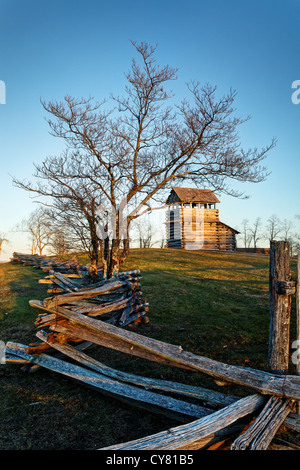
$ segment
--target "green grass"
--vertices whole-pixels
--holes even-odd
[[[145,250],[141,252],[134,252],[124,267],[130,269],[138,265],[143,273],[143,291],[150,303],[152,320],[149,329],[159,328],[160,340],[179,343],[185,348],[201,354],[229,362],[243,365],[245,362],[252,367],[263,368],[267,358],[269,326],[269,302],[268,277],[269,261],[268,257],[239,254],[192,252],[165,250]]]
[[[23,267],[10,263],[0,263],[0,338],[4,341],[16,341],[23,342],[34,341],[35,330],[34,325],[34,321],[37,315],[35,310],[29,306],[29,302],[32,298],[41,299],[45,298],[45,285],[38,284],[38,280],[43,276],[42,270],[29,267]]]
[[[147,336],[181,346],[186,350],[221,361],[264,370],[267,361],[269,326],[268,274],[269,260],[266,256],[209,252],[192,252],[152,249],[148,250],[133,250],[126,262],[125,270],[140,268],[142,275],[142,292],[150,305],[149,324],[129,327],[134,331]],[[178,424],[170,419],[143,410],[137,412],[135,408],[87,388],[64,377],[44,370],[29,374],[23,371],[21,365],[0,365],[0,449],[94,449],[144,436]],[[45,285],[38,284],[38,279],[46,275],[40,270],[8,263],[0,265],[0,339],[5,342],[15,341],[27,344],[36,342],[34,321],[39,312],[28,306],[29,299],[42,299],[48,296]],[[168,367],[98,347],[92,354],[113,367],[145,375],[209,387],[224,392],[242,396],[250,391],[233,386],[220,388],[205,375]],[[295,328],[293,318],[291,333],[292,342]],[[89,261],[82,255],[79,260],[84,263]]]

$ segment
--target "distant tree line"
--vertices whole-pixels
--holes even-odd
[[[68,217],[65,211],[63,220],[53,213],[52,209],[42,205],[32,212],[18,224],[14,227],[14,231],[19,232],[26,233],[29,240],[31,253],[42,255],[45,253],[60,256],[70,253],[79,252],[89,253],[90,245],[89,227],[86,226],[84,218],[76,217]],[[165,237],[163,228],[160,230],[153,226],[149,218],[142,218],[132,225],[129,235],[129,241],[130,245],[138,248],[147,248],[158,247],[163,248],[165,243]],[[9,241],[3,237],[0,237],[0,250],[2,243]]]
[[[259,246],[268,248],[271,240],[275,240],[288,241],[290,244],[291,256],[300,253],[300,231],[295,226],[294,222],[285,218],[281,220],[277,215],[273,214],[264,222],[261,217],[257,217],[254,221],[250,222],[247,218],[243,219],[241,226],[240,233],[238,237],[238,246],[245,248],[258,248]],[[296,215],[294,218],[300,220],[300,215]]]
[[[67,219],[63,225],[62,221],[57,219],[49,208],[45,206],[40,206],[27,217],[14,229],[28,234],[31,247],[31,252],[41,255],[46,253],[60,256],[73,252],[82,252],[89,253],[90,245],[89,228],[85,225],[84,220],[79,217]],[[237,241],[238,247],[247,249],[268,248],[271,240],[289,241],[290,245],[291,255],[300,254],[300,231],[296,226],[295,222],[300,220],[300,215],[295,215],[295,221],[289,220],[285,218],[281,220],[278,216],[272,215],[264,222],[262,218],[258,217],[252,222],[248,219],[243,219]],[[139,219],[132,225],[129,237],[129,242],[131,247],[140,248],[165,248],[165,237],[164,228],[159,229],[156,225],[154,226],[149,217]],[[3,235],[0,239],[0,246],[8,241]]]

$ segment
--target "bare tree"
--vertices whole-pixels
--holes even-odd
[[[252,239],[252,236],[249,225],[249,221],[248,219],[244,219],[242,222],[242,226],[241,235],[243,242],[244,248],[250,248]]]
[[[154,229],[150,220],[144,218],[137,219],[135,223],[131,224],[131,236],[133,239],[137,239],[139,244],[139,248],[150,248],[157,243],[157,240],[154,238],[156,234]]]
[[[289,220],[285,219],[282,221],[281,230],[284,242],[285,241],[290,241],[292,234],[291,232],[293,228],[293,223]]]
[[[2,251],[3,244],[8,243],[9,243],[9,241],[6,237],[6,235],[2,233],[0,233],[0,255]]]
[[[297,234],[295,234],[294,242],[293,247],[292,255],[294,254],[298,254],[299,256],[300,252],[300,236],[298,232]]]
[[[254,249],[258,248],[257,247],[257,244],[258,242],[262,237],[260,230],[261,230],[261,218],[259,217],[257,218],[256,218],[253,224],[249,228],[250,233],[251,237],[251,242],[252,240]]]
[[[61,157],[49,157],[40,165],[35,165],[36,184],[13,179],[15,185],[51,199],[53,207],[59,211],[62,204],[71,212],[81,213],[89,232],[91,267],[91,274],[95,273],[100,253],[105,272],[109,277],[118,272],[129,251],[128,230],[132,221],[148,211],[153,210],[153,205],[164,201],[170,186],[184,182],[240,197],[245,195],[230,188],[230,180],[260,182],[266,178],[268,172],[260,164],[275,144],[274,138],[266,148],[243,151],[240,145],[237,128],[247,120],[235,116],[234,101],[237,94],[231,90],[225,96],[218,98],[216,88],[208,84],[200,87],[199,83],[192,82],[187,86],[191,98],[172,108],[167,105],[174,96],[168,89],[168,84],[177,78],[177,70],[167,65],[160,68],[155,59],[155,48],[145,43],[133,43],[140,62],[134,59],[129,72],[126,76],[127,84],[124,96],[111,97],[117,107],[108,111],[105,103],[95,103],[93,99],[75,99],[67,95],[63,102],[42,103],[44,108],[51,116],[48,122],[53,135],[64,139],[67,149]],[[111,220],[114,226],[113,231],[108,228]]]
[[[280,236],[282,229],[282,224],[279,218],[274,214],[268,218],[266,226],[266,231],[264,235],[264,238],[268,239],[270,243],[272,240],[276,240],[278,236]]]
[[[44,208],[51,223],[51,229],[53,234],[51,237],[51,243],[52,247],[58,249],[61,253],[62,249],[65,253],[70,251],[75,252],[85,252],[89,254],[91,253],[91,240],[88,222],[84,216],[84,213],[81,212],[73,201],[61,201],[58,205],[56,200],[54,199],[53,204],[49,207]]]
[[[53,234],[51,226],[51,221],[48,217],[43,207],[40,207],[34,211],[25,219],[21,223],[16,226],[15,230],[17,231],[24,232],[28,234],[31,242],[31,250],[32,254],[38,253],[39,255],[43,254],[44,249],[50,245],[51,237]]]
[[[70,247],[67,239],[65,233],[61,230],[60,230],[56,232],[51,236],[50,245],[52,249],[57,256],[61,256],[66,254],[70,251],[71,247]]]
[[[299,235],[298,233],[293,231],[294,230],[294,226],[293,222],[287,219],[284,219],[282,223],[282,233],[283,239],[284,241],[288,241],[290,245],[290,253],[292,257],[296,252],[300,251],[299,250]],[[300,217],[296,215],[296,218]]]
[[[143,224],[139,224],[139,238],[140,248],[149,248],[152,246],[153,240],[152,241],[153,236],[152,227],[149,221],[148,221],[147,225]]]
[[[300,237],[299,228],[295,234],[295,253],[299,255],[300,253]],[[298,214],[294,217],[298,220],[300,220],[300,215]]]

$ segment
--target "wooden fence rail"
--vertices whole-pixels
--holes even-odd
[[[150,449],[202,449],[221,438],[238,432],[231,446],[231,450],[252,449],[267,449],[282,423],[300,432],[300,417],[293,411],[299,411],[300,397],[300,361],[296,361],[296,370],[290,374],[290,331],[292,298],[296,293],[297,339],[300,350],[300,262],[298,257],[297,280],[292,279],[290,266],[289,243],[273,241],[270,247],[269,289],[270,297],[270,319],[268,360],[265,371],[227,364],[186,351],[180,346],[162,342],[120,327],[121,323],[113,324],[109,321],[102,321],[103,309],[126,307],[130,315],[141,315],[136,310],[146,310],[147,306],[138,296],[140,285],[135,272],[127,273],[124,279],[102,281],[92,289],[82,286],[79,281],[55,273],[42,282],[55,281],[59,291],[42,302],[35,300],[30,301],[30,305],[45,312],[39,315],[36,324],[39,329],[36,335],[42,343],[29,347],[10,342],[7,348],[7,357],[13,362],[18,360],[49,369],[61,374],[67,375],[92,386],[119,399],[169,415],[175,416],[186,424],[144,438],[111,446],[104,449],[129,449],[133,450]],[[79,350],[81,344],[98,345],[162,364],[207,374],[219,384],[236,384],[250,389],[256,393],[242,399],[220,393],[176,383],[161,381],[114,370],[98,362]],[[217,410],[186,402],[189,397],[199,399],[210,396],[209,401],[222,408]],[[104,305],[96,305],[90,302],[105,295],[113,295],[118,291],[118,297]],[[132,311],[131,296],[123,297],[122,289],[129,285],[135,297],[134,311]],[[247,416],[252,418],[256,418],[246,432],[241,425],[242,420]],[[156,391],[181,395],[181,400],[161,395],[156,395]],[[62,355],[62,360],[54,357],[57,351]],[[51,350],[51,357],[44,354],[45,350]],[[78,366],[68,361],[78,361]],[[94,317],[101,314],[100,319]]]

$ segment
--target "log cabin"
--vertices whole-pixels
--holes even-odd
[[[221,202],[211,190],[207,189],[173,187],[166,202],[168,206],[166,213],[166,222],[165,220],[167,247],[170,248],[192,250],[211,250],[236,251],[236,236],[239,232],[228,225],[219,220],[219,211],[216,206]]]

